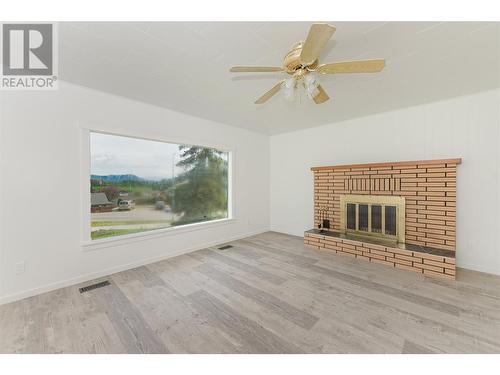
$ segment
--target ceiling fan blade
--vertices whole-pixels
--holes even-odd
[[[318,23],[312,25],[310,29],[306,40],[303,45],[300,57],[300,61],[305,65],[312,64],[319,56],[324,47],[335,31],[335,27],[327,24],[322,24]]]
[[[277,93],[279,91],[280,91],[282,85],[284,81],[285,80],[282,80],[275,85],[275,86],[265,93],[255,101],[255,104],[262,104],[264,103]]]
[[[269,67],[249,66],[235,66],[230,69],[230,72],[279,72],[283,70],[281,67]]]
[[[371,73],[380,72],[384,68],[385,64],[385,59],[375,59],[373,60],[355,61],[341,62],[326,64],[322,65],[318,67],[317,72],[321,74],[353,73]]]
[[[313,99],[316,104],[320,104],[330,99],[329,98],[329,97],[321,85],[318,85],[317,90],[318,88],[319,92]]]

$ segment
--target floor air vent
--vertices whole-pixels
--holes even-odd
[[[110,282],[106,280],[98,283],[83,287],[79,289],[80,293],[84,293],[92,290],[110,285]]]
[[[225,250],[229,249],[233,247],[232,245],[225,245],[218,248],[220,250]]]

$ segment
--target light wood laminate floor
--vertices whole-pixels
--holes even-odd
[[[304,247],[302,238],[270,232],[230,243],[235,247],[227,250],[206,249],[109,276],[112,285],[81,294],[78,289],[89,282],[0,306],[0,352],[5,353],[500,353],[500,277],[459,269],[457,281],[428,279],[420,275]]]

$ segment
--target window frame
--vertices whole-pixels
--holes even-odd
[[[81,170],[80,176],[82,217],[81,230],[82,235],[81,239],[82,247],[84,251],[116,246],[147,240],[153,238],[168,236],[193,231],[230,224],[236,221],[234,198],[235,191],[234,170],[236,149],[232,146],[224,145],[185,139],[168,138],[159,134],[150,134],[146,131],[139,134],[133,131],[116,129],[104,129],[101,127],[79,124],[80,134],[80,152],[81,158],[80,162]],[[203,147],[214,148],[228,153],[228,217],[220,219],[165,228],[155,229],[147,231],[124,235],[92,240],[91,237],[91,203],[90,186],[91,164],[91,150],[90,137],[91,133],[97,133],[173,144],[192,145]]]

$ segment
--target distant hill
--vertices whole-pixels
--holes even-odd
[[[149,180],[144,179],[132,174],[127,174],[123,175],[91,175],[91,179],[94,180],[101,180],[105,182],[112,182],[117,183],[130,181],[137,182],[149,182]]]

